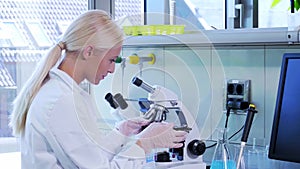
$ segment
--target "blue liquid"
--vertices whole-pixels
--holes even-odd
[[[154,161],[154,157],[153,154],[147,154],[146,157],[146,163],[149,163]]]
[[[212,161],[211,168],[210,166],[211,169],[236,169],[236,166],[235,161],[231,160],[228,160],[227,163],[227,168],[226,168],[225,163],[224,161],[218,160],[214,160],[216,161]]]

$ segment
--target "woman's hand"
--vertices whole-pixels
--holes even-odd
[[[116,129],[120,131],[120,132],[126,136],[130,136],[135,135],[141,132],[143,126],[147,126],[150,122],[150,121],[145,119],[141,117],[135,117],[137,118],[127,119],[129,120],[124,120],[116,124]]]
[[[186,139],[187,133],[188,132],[182,131],[178,131],[173,129],[175,124],[171,123],[151,123],[147,128],[137,135],[138,137],[137,145],[144,149],[145,152],[147,153],[151,151],[151,149],[158,148],[179,148],[183,146],[182,142]]]

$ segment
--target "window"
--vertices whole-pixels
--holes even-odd
[[[115,14],[115,20],[117,20],[121,26],[129,24],[130,25],[139,25],[143,24],[143,22],[141,14],[143,10],[143,1],[145,0],[115,0],[114,4]]]
[[[55,44],[58,38],[62,33],[67,25],[74,18],[88,9],[88,0],[45,0],[41,1],[31,0],[0,0],[0,7],[1,12],[0,17],[0,97],[0,153],[6,152],[17,151],[18,149],[15,139],[12,136],[11,130],[8,126],[9,120],[8,118],[11,113],[11,104],[21,87],[30,75],[39,59],[43,56],[49,46]],[[15,146],[11,146],[14,142]]]
[[[230,19],[230,15],[233,15],[231,11],[233,7],[230,7],[230,3],[236,0],[215,0],[213,1],[201,0],[133,0],[115,0],[114,4],[115,8],[115,19],[118,20],[125,17],[128,19],[122,20],[121,24],[138,25],[143,24],[145,19],[146,24],[164,24],[168,23],[163,18],[151,18],[151,15],[145,15],[145,18],[141,15],[144,10],[150,13],[156,12],[163,13],[172,13],[172,1],[175,2],[175,10],[176,16],[183,18],[187,21],[192,23],[199,29],[221,29],[230,28],[229,24],[237,24],[229,22],[236,22],[240,19],[235,18],[235,21]],[[257,1],[259,0],[251,0],[247,1],[243,1],[242,7],[236,4],[234,16],[240,15],[239,8],[243,8],[242,12],[243,16],[241,27],[244,28],[249,28],[256,27],[260,28],[283,27],[287,27],[289,19],[289,1],[282,1],[276,6],[272,8],[271,5],[274,0]],[[227,11],[227,19],[225,17]],[[235,28],[239,28],[238,24]]]
[[[204,20],[201,22],[205,22],[205,24],[210,25],[212,28],[217,29],[224,29],[225,27],[225,18],[224,14],[225,12],[224,7],[225,5],[224,0],[216,0],[212,1],[200,0],[190,0],[186,1],[190,9],[190,10],[194,11],[194,12],[199,19],[200,20]]]
[[[258,26],[259,28],[282,27],[287,27],[288,25],[289,5],[289,1],[281,1],[278,5],[273,8],[271,8],[271,3],[272,5],[273,0],[265,0],[263,1],[257,1],[258,5],[257,4],[258,10]],[[210,1],[200,0],[186,0],[184,1],[189,1],[192,3],[199,13],[199,16],[203,17],[204,20],[210,25],[218,29],[224,29],[225,27],[225,20],[224,22],[225,14],[225,5],[223,0]],[[250,3],[250,4],[244,4],[244,16],[247,18],[245,15],[247,13],[246,8],[251,9],[254,5]],[[246,2],[248,3],[251,1],[251,2],[255,3],[255,0],[251,0]],[[227,0],[227,3],[231,1]]]

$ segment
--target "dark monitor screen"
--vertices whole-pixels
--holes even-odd
[[[269,154],[269,158],[274,159],[280,160],[300,163],[300,53],[286,53],[283,57],[281,68],[281,72],[279,82],[276,104],[274,117],[271,136]]]

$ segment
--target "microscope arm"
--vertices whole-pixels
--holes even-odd
[[[180,126],[177,126],[173,128],[176,130],[180,130],[188,132],[192,130],[192,128],[188,127],[188,123],[187,122],[184,114],[182,110],[180,109],[175,111],[177,112],[176,113],[180,122]]]

